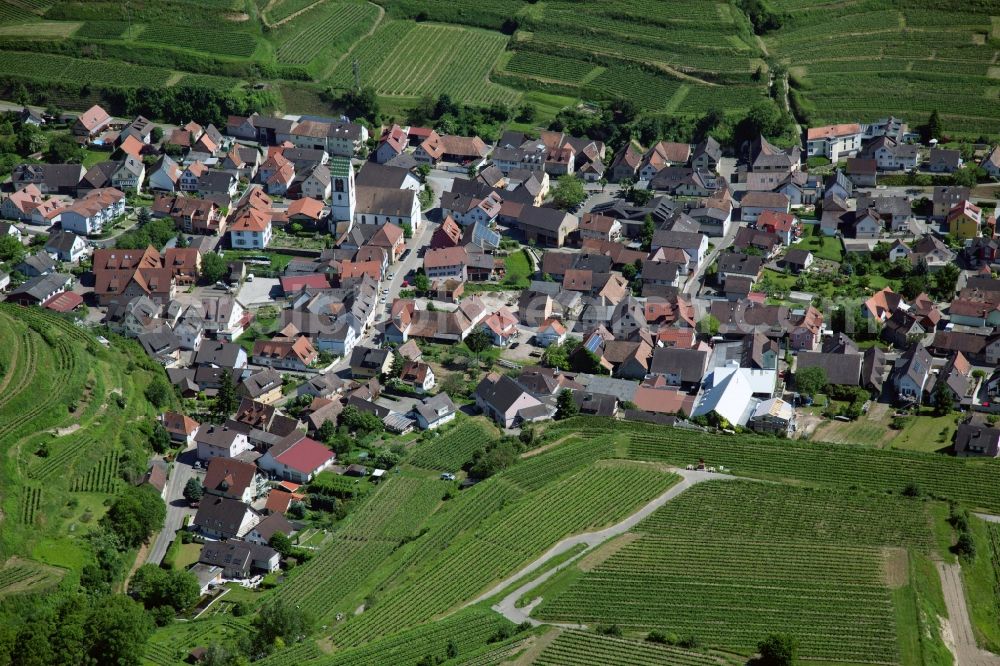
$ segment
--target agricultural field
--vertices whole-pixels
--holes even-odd
[[[518,93],[508,88],[491,83],[487,76],[505,48],[506,38],[502,35],[483,30],[417,23],[409,27],[379,31],[361,42],[351,56],[359,60],[362,83],[372,85],[380,95],[391,97],[417,98],[425,94],[436,95],[445,93],[471,104],[487,105],[497,102],[512,105],[518,100]],[[334,81],[352,81],[351,62],[344,60],[333,74]],[[379,62],[372,67],[371,61]],[[477,54],[471,59],[468,54]]]
[[[483,447],[485,443],[496,436],[493,428],[485,420],[470,420],[459,423],[428,442],[418,444],[415,452],[407,461],[414,466],[426,469],[451,472],[456,472],[472,459],[473,455]]]
[[[273,31],[271,39],[275,45],[277,61],[282,64],[307,65],[321,55],[333,61],[374,27],[378,17],[378,9],[373,5],[365,3],[339,2],[323,2],[316,4]]]
[[[533,662],[533,666],[658,666],[662,664],[681,666],[716,666],[727,663],[723,659],[705,654],[651,643],[600,635],[574,630],[564,630],[559,633],[552,642],[547,645]]]
[[[996,80],[992,76],[996,50],[990,39],[993,28],[988,8],[962,3],[937,3],[932,10],[927,3],[911,0],[887,7],[884,3],[873,0],[849,5],[822,5],[811,8],[806,3],[782,2],[790,17],[783,29],[764,38],[769,50],[791,69],[792,85],[802,108],[814,124],[894,115],[906,117],[913,125],[937,108],[948,131],[975,136],[996,131],[1000,117],[996,101]],[[889,96],[870,96],[864,90],[892,90]],[[854,87],[844,85],[850,80]]]
[[[781,480],[793,480],[825,486],[899,492],[913,483],[925,492],[989,511],[1000,511],[1000,490],[992,480],[1000,471],[1000,464],[993,460],[958,459],[937,454],[898,450],[883,450],[851,445],[776,439],[754,436],[699,433],[697,438],[685,430],[639,424],[613,424],[614,429],[628,439],[629,457],[641,460],[660,461],[682,466],[704,459],[708,465],[722,465],[739,475]],[[550,431],[554,434],[582,431],[586,435],[607,434],[612,426],[602,420],[580,417],[556,424]]]
[[[794,488],[762,483],[718,481],[697,486],[661,508],[635,528],[637,538],[570,583],[564,591],[544,600],[532,614],[547,621],[614,624],[634,631],[663,630],[682,636],[696,636],[702,643],[750,654],[760,637],[772,631],[785,631],[799,638],[803,658],[892,664],[899,660],[892,590],[906,584],[907,549],[927,553],[935,544],[923,501],[900,499],[887,503],[880,498]]]
[[[251,56],[257,48],[256,38],[250,33],[232,29],[221,31],[212,26],[201,27],[189,25],[157,25],[149,25],[137,38],[142,41],[188,49],[229,57],[244,58]]]
[[[119,62],[79,59],[58,55],[9,51],[1,51],[0,56],[0,75],[13,76],[24,76],[26,58],[32,62],[30,74],[31,78],[57,83],[87,81],[95,85],[105,84],[129,87],[150,86],[166,86],[173,72],[163,68],[134,65],[123,67]]]
[[[339,645],[358,645],[390,633],[401,626],[413,626],[446,611],[500,579],[565,536],[610,524],[657,496],[676,481],[675,476],[652,467],[620,461],[601,461],[505,506],[499,511],[471,525],[471,530],[435,557],[429,558],[424,566],[415,566],[412,576],[385,593],[374,607],[334,631],[333,640]]]

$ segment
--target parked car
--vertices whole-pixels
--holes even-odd
[[[455,474],[446,472],[445,472],[440,475],[440,479],[443,480],[450,481],[454,481],[456,478]]]

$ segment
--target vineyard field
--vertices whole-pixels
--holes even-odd
[[[399,29],[400,38],[396,42],[393,33],[376,33],[360,43],[356,52],[362,67],[362,78],[371,83],[380,94],[393,97],[418,97],[425,94],[436,95],[445,93],[471,104],[487,105],[496,102],[511,104],[516,102],[518,95],[515,91],[488,81],[488,74],[506,46],[506,38],[500,34],[479,30],[422,23]],[[352,81],[351,62],[342,62],[333,78],[338,81]],[[374,41],[389,49],[388,53],[376,54],[377,46],[369,46],[368,41]],[[380,62],[375,67],[365,67],[365,56]],[[477,54],[475,58],[466,57],[471,53]]]
[[[478,421],[467,421],[456,426],[428,442],[418,445],[417,450],[408,462],[417,467],[434,470],[456,472],[472,459],[474,454],[494,437],[483,423]]]
[[[616,624],[638,631],[658,629],[684,636],[695,635],[705,643],[749,654],[768,631],[784,631],[799,638],[804,658],[893,664],[899,660],[889,572],[890,561],[906,557],[904,547],[931,548],[933,540],[923,502],[901,499],[884,506],[881,499],[750,482],[716,482],[700,484],[653,513],[633,530],[640,536],[539,606],[534,615],[547,621]]]
[[[599,635],[575,630],[562,631],[541,653],[532,666],[659,666],[663,664],[674,666],[718,666],[726,661],[708,655],[650,643]]]
[[[475,533],[468,534],[421,567],[402,585],[398,586],[373,608],[339,628],[333,638],[339,645],[358,645],[387,634],[401,626],[414,626],[445,611],[506,575],[565,536],[611,523],[660,494],[677,480],[676,476],[646,466],[614,461],[603,461],[585,468],[576,474],[522,497],[475,526]]]
[[[257,47],[256,38],[250,33],[231,29],[220,31],[213,27],[201,27],[189,25],[156,25],[147,27],[137,38],[142,41],[196,50],[217,55],[245,58],[253,54]]]
[[[332,58],[344,52],[374,26],[378,14],[375,6],[366,3],[324,2],[316,5],[279,27],[274,34],[274,40],[277,45],[276,56],[279,63],[298,65],[307,65],[322,54]]]
[[[610,428],[628,438],[629,457],[640,460],[668,462],[682,467],[704,459],[709,466],[724,466],[735,474],[782,480],[793,480],[841,488],[859,487],[872,490],[900,492],[909,484],[915,483],[926,492],[943,497],[948,497],[988,511],[1000,511],[1000,488],[993,481],[1000,470],[998,461],[962,459],[933,454],[895,450],[883,450],[840,444],[835,445],[797,440],[779,440],[749,435],[728,436],[723,434],[698,433],[674,428],[634,423],[605,424],[599,419],[580,417],[557,424],[549,430],[553,436],[576,431],[589,435],[606,434]]]

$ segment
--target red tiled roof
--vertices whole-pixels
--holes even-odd
[[[283,464],[292,469],[308,474],[314,472],[330,460],[336,458],[335,454],[320,443],[308,437],[304,437],[283,452],[278,455],[276,459]]]
[[[43,303],[43,307],[58,312],[63,313],[71,311],[83,303],[83,298],[78,294],[71,292],[62,292],[52,297]]]
[[[331,285],[324,274],[305,274],[307,275],[289,276],[280,278],[280,283],[283,290],[286,294],[297,292],[304,287],[319,289],[329,289]]]

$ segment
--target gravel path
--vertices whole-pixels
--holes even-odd
[[[960,565],[938,562],[937,564],[949,617],[949,622],[953,639],[957,666],[1000,666],[1000,657],[977,647],[968,611],[962,582]]]
[[[468,605],[478,603],[497,594],[518,580],[539,569],[552,559],[581,544],[587,548],[578,555],[519,587],[491,608],[515,623],[527,621],[536,626],[542,623],[527,616],[537,601],[523,609],[515,608],[515,603],[527,593],[567,566],[576,562],[578,558],[609,539],[629,531],[642,520],[693,485],[710,480],[729,480],[736,477],[723,474],[675,469],[681,480],[659,496],[620,522],[602,530],[574,535],[559,542],[543,555],[472,601]],[[580,625],[555,625],[579,629]]]

